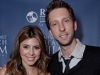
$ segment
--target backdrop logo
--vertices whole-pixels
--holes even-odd
[[[45,23],[45,9],[40,9],[40,13],[39,22],[39,26],[43,26]]]
[[[60,51],[60,48],[58,42],[52,37],[54,36],[44,36],[45,40],[46,47],[47,55],[51,55],[58,51],[59,49]]]
[[[7,46],[6,48],[7,44],[6,35],[0,35],[0,56],[7,56],[8,52],[7,54]]]
[[[28,14],[26,16],[26,18],[29,23],[33,23],[37,21],[38,17],[37,13],[33,11],[32,11],[28,12]]]

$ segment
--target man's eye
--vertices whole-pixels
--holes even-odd
[[[51,26],[55,26],[56,24],[57,23],[53,23],[52,25],[51,23]]]
[[[70,20],[65,20],[65,22],[68,22]]]
[[[58,24],[59,23],[53,22],[55,23],[51,23],[51,26],[54,26]]]

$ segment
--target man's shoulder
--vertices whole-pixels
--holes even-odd
[[[100,51],[100,47],[96,46],[94,46],[86,45],[86,49],[91,50],[96,50]]]
[[[100,56],[100,47],[96,46],[94,46],[86,45],[85,52],[86,53],[88,53],[94,55]]]
[[[57,59],[58,57],[59,50],[58,52],[57,50],[57,52],[51,55],[50,57],[53,59]]]
[[[82,59],[86,62],[88,62],[92,64],[92,63],[96,63],[98,60],[99,66],[100,64],[100,47],[96,46],[92,46],[86,45],[86,46],[83,56],[84,59]]]

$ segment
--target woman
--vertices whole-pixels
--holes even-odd
[[[43,34],[39,28],[35,26],[27,25],[29,26],[26,26],[20,30],[16,38],[14,43],[13,50],[10,57],[10,61],[7,62],[6,67],[4,67],[4,68],[0,70],[0,75],[50,75],[50,74],[47,69],[49,61],[50,60],[48,56],[46,56],[46,48],[44,40],[44,38]]]

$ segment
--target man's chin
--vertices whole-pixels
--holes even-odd
[[[69,46],[72,42],[72,40],[68,41],[66,41],[60,42],[58,40],[59,45],[62,46]]]

